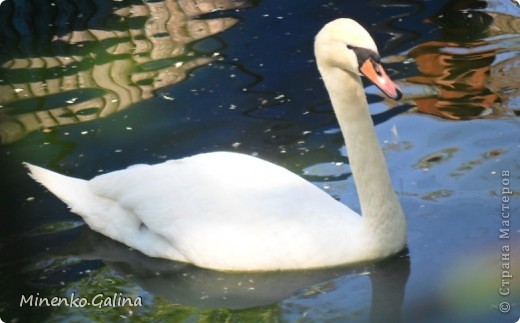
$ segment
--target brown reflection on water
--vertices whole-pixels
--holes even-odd
[[[450,42],[441,42],[433,41],[422,44],[411,51],[408,55],[415,59],[421,75],[408,78],[407,81],[418,84],[434,84],[438,90],[438,95],[434,97],[416,98],[415,102],[419,112],[439,116],[443,118],[455,120],[477,118],[491,114],[495,103],[499,102],[499,96],[486,87],[490,75],[491,65],[495,57],[495,52],[491,50],[478,51],[459,54],[455,49],[462,48],[461,44]],[[465,45],[464,49],[469,49],[485,45],[482,43],[476,43],[469,46]]]
[[[20,140],[28,133],[41,129],[47,130],[56,126],[79,123],[105,117],[154,96],[153,92],[186,79],[189,70],[209,63],[217,59],[218,53],[199,53],[189,48],[189,44],[197,40],[223,32],[237,23],[238,19],[229,17],[201,18],[201,15],[223,10],[242,8],[250,6],[249,1],[215,0],[203,0],[195,2],[188,0],[167,0],[116,7],[98,1],[70,2],[70,7],[35,4],[33,8],[21,8],[6,3],[1,7],[0,16],[13,18],[0,22],[3,31],[0,36],[0,143],[5,144]],[[174,99],[164,95],[164,99]]]
[[[439,39],[423,43],[413,48],[403,60],[411,58],[415,61],[419,74],[405,79],[419,92],[425,92],[425,95],[414,95],[413,100],[419,112],[451,120],[461,120],[502,117],[512,113],[519,113],[507,103],[517,101],[520,93],[518,83],[513,76],[519,65],[520,55],[514,55],[519,49],[520,18],[507,12],[495,12],[490,1],[451,1],[437,16],[426,19],[425,23],[440,25],[443,34]],[[421,87],[434,90],[417,90]]]

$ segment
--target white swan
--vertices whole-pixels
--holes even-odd
[[[224,152],[207,153],[154,165],[138,165],[98,176],[89,181],[68,177],[27,163],[32,177],[62,200],[94,230],[136,249],[149,256],[166,258],[216,270],[237,271],[259,271],[309,269],[380,259],[399,252],[406,245],[406,221],[390,181],[383,154],[378,144],[359,73],[368,77],[388,96],[398,100],[402,93],[385,73],[380,64],[376,46],[368,32],[355,21],[348,19],[339,19],[325,25],[315,38],[315,53],[318,67],[328,91],[348,149],[350,163],[361,204],[362,217],[315,186],[291,172],[269,162],[243,154]]]

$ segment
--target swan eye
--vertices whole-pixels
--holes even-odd
[[[347,45],[347,48],[353,51],[356,55],[358,62],[360,66],[367,60],[370,59],[374,65],[374,66],[379,76],[381,72],[379,67],[376,67],[376,65],[380,65],[380,58],[379,54],[370,49],[365,48],[361,47],[351,46],[353,45]]]

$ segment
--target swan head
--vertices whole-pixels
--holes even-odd
[[[391,98],[397,100],[401,98],[402,92],[399,88],[388,76],[382,66],[376,44],[366,29],[354,20],[346,18],[340,18],[325,25],[321,30],[316,37],[314,46],[318,67],[323,74],[323,70],[337,68],[346,72],[367,77],[373,83],[386,95]]]

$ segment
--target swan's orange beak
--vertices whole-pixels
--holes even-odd
[[[402,92],[400,88],[390,79],[383,68],[381,64],[376,62],[370,58],[367,58],[363,63],[360,68],[360,72],[365,76],[372,82],[386,95],[391,98],[395,100],[399,100],[402,96]]]

